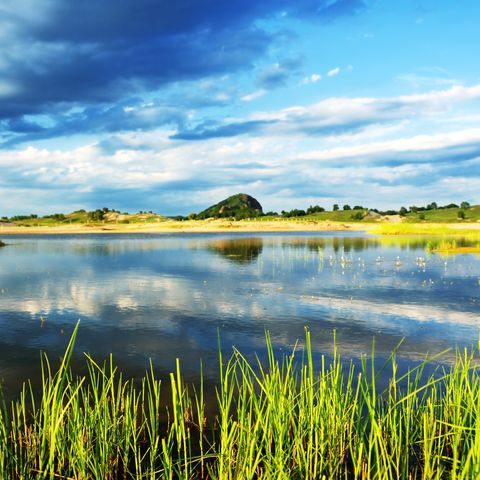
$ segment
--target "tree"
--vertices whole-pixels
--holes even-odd
[[[334,204],[333,207],[333,211],[337,211],[339,210],[339,206],[338,204]]]
[[[343,209],[344,211],[351,210],[351,209],[350,205],[346,204],[343,206]]]
[[[436,210],[438,207],[436,202],[431,202],[433,203],[430,203],[427,207],[428,210]]]
[[[354,220],[362,220],[364,216],[363,213],[363,211],[358,210],[353,213],[352,212],[351,219]]]
[[[399,215],[402,216],[406,216],[407,212],[407,209],[406,208],[402,206],[399,211]]]
[[[461,205],[460,205],[462,209],[466,209],[470,207],[470,206],[469,202],[465,201],[461,202]]]
[[[466,216],[464,211],[463,210],[459,210],[457,213],[457,218],[462,220],[465,219]]]
[[[325,211],[325,209],[324,208],[319,206],[319,205],[312,206],[310,205],[306,212],[307,214],[308,215],[316,213],[319,213]]]
[[[89,220],[94,221],[103,221],[104,219],[104,214],[103,210],[97,209],[94,211],[92,211],[88,212],[87,216]]]

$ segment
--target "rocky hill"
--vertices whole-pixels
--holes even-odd
[[[232,217],[236,219],[241,219],[255,217],[263,214],[262,206],[256,199],[247,194],[239,193],[228,198],[204,210],[197,215],[198,220],[199,219]]]

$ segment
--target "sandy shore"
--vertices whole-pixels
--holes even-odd
[[[189,232],[196,233],[219,232],[278,232],[301,231],[366,231],[374,227],[374,224],[367,224],[320,221],[291,221],[287,220],[271,221],[243,221],[208,220],[204,221],[167,221],[155,223],[150,223],[78,225],[40,226],[0,226],[0,236],[16,234],[26,235],[31,234],[89,234],[116,233],[120,234],[137,233],[185,233]]]
[[[387,225],[392,222],[380,223],[350,223],[327,221],[309,221],[280,219],[271,221],[232,221],[222,220],[182,221],[168,220],[155,223],[108,224],[80,224],[49,226],[19,226],[0,224],[0,236],[18,234],[22,235],[35,234],[92,234],[113,233],[118,234],[141,233],[170,233],[247,232],[278,232],[305,231],[309,232],[324,231],[360,231],[376,233],[381,225]],[[418,234],[429,234],[423,231],[437,228],[453,230],[480,230],[480,223],[460,223],[438,224],[430,223],[428,224],[404,224],[407,228],[405,232],[401,226],[397,233],[386,231],[381,233],[386,235],[415,234],[415,225],[419,229]]]

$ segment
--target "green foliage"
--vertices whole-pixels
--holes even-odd
[[[306,214],[308,215],[316,213],[324,212],[325,210],[324,208],[317,205],[313,206],[308,206],[310,207],[306,210]]]
[[[99,209],[96,209],[98,210],[88,212],[87,215],[88,220],[93,221],[101,221],[104,219],[105,213],[103,210]]]
[[[55,214],[45,215],[41,218],[47,219],[51,219],[58,222],[63,222],[66,218],[66,216],[62,213],[53,213]]]
[[[338,211],[339,209],[339,205],[337,204],[333,204],[333,211]]]
[[[19,215],[13,216],[8,219],[8,218],[6,219],[12,222],[16,222],[34,219],[38,219],[38,215],[34,214],[29,214],[31,215]]]
[[[287,218],[298,217],[302,217],[306,215],[308,213],[304,211],[306,210],[298,209],[294,209],[290,211],[283,211],[281,212],[283,217]]]
[[[343,204],[343,209],[344,211],[351,210],[351,209],[350,205],[346,204],[344,206]]]
[[[197,219],[216,218],[229,218],[231,217],[237,219],[254,218],[263,215],[262,207],[256,199],[246,194],[240,193],[241,194],[234,195],[208,208],[197,215]]]
[[[362,220],[364,218],[364,214],[363,211],[355,211],[355,212],[351,214],[351,219],[354,220]]]
[[[266,334],[267,361],[250,362],[237,349],[225,360],[220,352],[216,396],[208,407],[201,375],[196,388],[189,388],[185,383],[178,360],[165,388],[155,376],[152,365],[139,383],[124,379],[110,358],[101,364],[86,354],[86,374],[75,376],[70,367],[78,324],[58,368],[54,370],[46,355],[41,359],[42,389],[39,399],[26,383],[18,399],[8,404],[0,401],[0,467],[2,478],[15,479],[39,478],[116,479],[238,479],[242,478],[285,479],[383,479],[448,478],[471,479],[480,477],[480,378],[478,352],[459,351],[452,364],[426,376],[426,360],[399,377],[395,351],[378,371],[373,350],[369,361],[364,357],[359,367],[342,362],[334,340],[332,360],[321,357],[318,363],[314,361],[310,333],[306,331],[303,352],[295,348],[289,355],[275,355],[270,336]],[[377,380],[380,371],[391,371],[385,390],[380,390]],[[169,422],[161,422],[166,408]]]

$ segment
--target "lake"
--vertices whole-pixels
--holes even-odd
[[[10,236],[3,239],[8,245],[0,250],[0,376],[7,394],[17,391],[21,382],[28,378],[38,379],[40,350],[53,359],[60,356],[76,323],[81,320],[76,347],[78,362],[86,351],[100,361],[112,353],[116,364],[128,375],[142,376],[151,360],[156,371],[163,376],[174,369],[176,356],[181,358],[183,372],[188,380],[197,378],[201,358],[207,381],[217,376],[218,340],[227,354],[234,346],[248,356],[265,355],[265,331],[269,331],[276,350],[286,353],[303,344],[305,327],[309,327],[316,354],[331,354],[334,330],[341,357],[355,359],[371,353],[373,338],[377,358],[386,357],[404,339],[398,354],[401,363],[409,365],[423,359],[427,352],[434,354],[448,348],[476,345],[479,338],[480,316],[480,257],[476,255],[443,256],[425,252],[426,239],[382,239],[357,232],[305,234],[195,234],[48,236]],[[445,362],[455,354],[451,351],[442,357]]]

